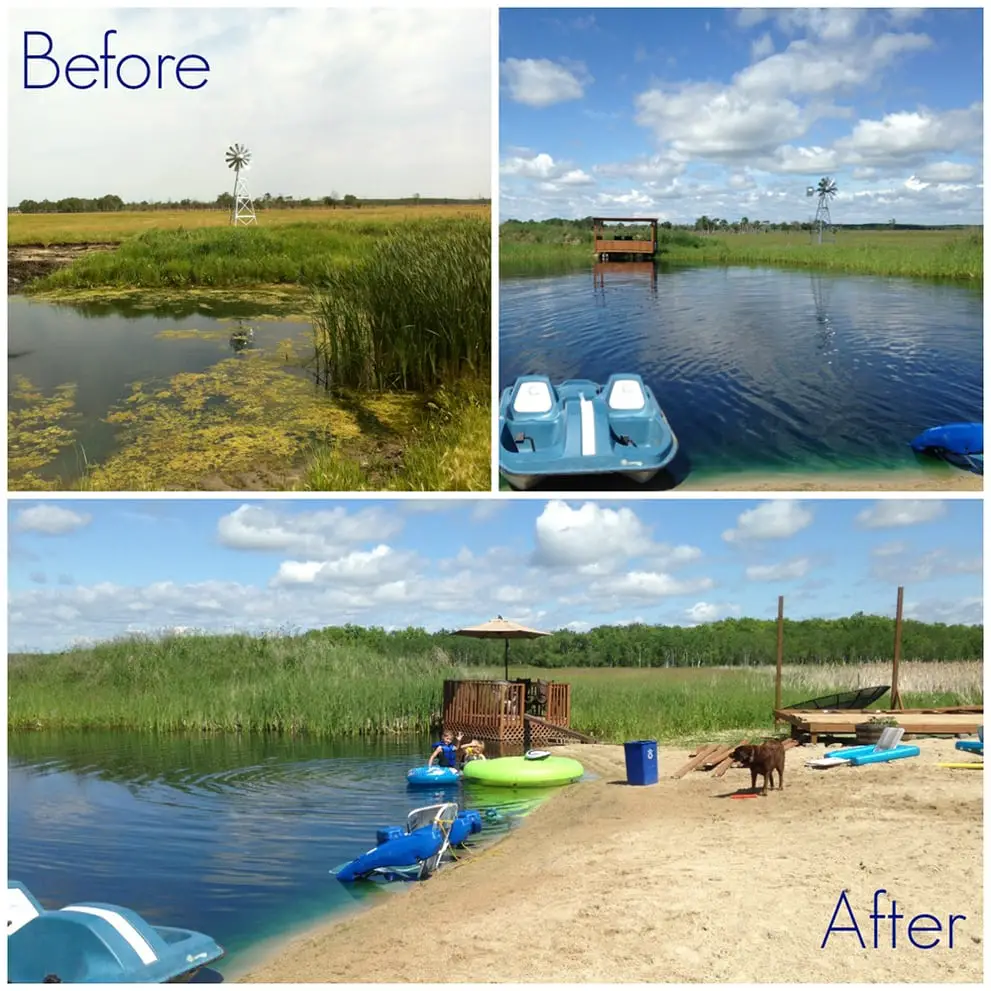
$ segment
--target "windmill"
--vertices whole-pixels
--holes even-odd
[[[232,213],[232,225],[236,226],[240,224],[249,225],[257,222],[251,200],[248,194],[245,181],[241,175],[242,170],[246,170],[251,156],[246,146],[236,143],[231,145],[226,153],[225,159],[228,166],[235,171],[234,202]]]
[[[816,214],[813,222],[815,231],[817,231],[818,243],[822,244],[824,228],[831,228],[832,224],[829,209],[829,200],[837,194],[837,183],[829,177],[822,177],[817,186],[808,186],[806,192],[807,197],[818,196]]]

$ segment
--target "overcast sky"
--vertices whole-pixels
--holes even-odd
[[[811,220],[816,208],[804,191],[824,175],[832,176],[840,187],[831,209],[833,222],[981,223],[983,219],[982,9],[677,9],[504,9],[500,15],[500,127],[501,217],[510,218],[580,217],[597,213],[644,213],[677,223],[693,223],[699,216],[776,221]]]
[[[250,193],[318,197],[334,192],[372,198],[410,196],[488,197],[491,185],[491,14],[488,10],[228,9],[120,9],[110,10],[17,10],[9,16],[9,201],[116,194],[127,200],[211,199],[234,186],[223,155],[232,142],[247,144],[253,156],[247,175]],[[171,76],[165,90],[112,88],[70,89],[61,78],[51,89],[24,89],[24,31],[46,31],[54,40],[52,56],[61,64],[78,53],[100,56],[106,29],[117,29],[110,48],[118,57],[199,54],[209,61],[208,85],[198,90],[181,90]],[[41,81],[41,64],[32,62],[32,82]]]
[[[509,500],[299,501],[156,500],[12,501],[9,506],[9,649],[51,649],[134,633],[180,629],[274,631],[350,623],[386,627],[455,628],[499,615],[540,628],[585,630],[594,625],[635,622],[691,625],[736,616],[772,618],[783,593],[789,618],[844,616],[859,611],[892,616],[898,584],[905,584],[905,615],[929,621],[982,622],[981,500],[728,500],[576,501]]]

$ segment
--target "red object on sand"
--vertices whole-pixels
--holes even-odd
[[[755,798],[759,796],[754,793],[738,793],[730,796],[731,799],[742,799]]]

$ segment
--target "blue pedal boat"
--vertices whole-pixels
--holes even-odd
[[[501,473],[513,488],[527,490],[548,477],[594,474],[620,474],[645,484],[673,460],[678,450],[677,439],[653,393],[638,374],[612,374],[604,386],[585,379],[566,380],[555,387],[547,376],[533,375],[523,376],[503,392],[500,400],[499,459]]]
[[[46,911],[22,883],[8,880],[8,983],[168,983],[188,981],[202,969],[224,956],[224,949],[208,936],[191,930],[151,925],[133,911],[114,905],[95,902],[73,904],[57,910]]]
[[[481,831],[482,823],[480,812],[472,810],[459,811],[458,803],[446,802],[413,810],[408,814],[406,827],[392,826],[381,828],[376,833],[376,846],[347,864],[336,867],[331,871],[339,881],[348,882],[370,879],[397,881],[425,880],[438,867],[450,848],[462,846],[469,836]]]
[[[983,424],[976,422],[960,422],[933,427],[924,431],[911,441],[910,445],[915,453],[938,457],[958,467],[983,475]]]

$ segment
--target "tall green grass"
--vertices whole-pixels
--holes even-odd
[[[315,342],[323,377],[330,387],[424,391],[465,376],[479,379],[489,375],[491,334],[491,238],[489,224],[479,217],[456,221],[441,220],[399,226],[373,245],[367,257],[353,265],[328,271],[319,285],[314,326]]]
[[[837,231],[835,238],[822,244],[814,243],[808,232],[779,232],[698,236],[683,229],[659,230],[659,260],[678,264],[771,265],[884,276],[913,277],[979,282],[983,279],[983,231],[977,228],[968,230],[878,231]],[[591,266],[594,261],[591,229],[581,231],[570,224],[522,224],[509,222],[502,227],[500,238],[500,272],[505,275],[552,274]]]
[[[443,648],[416,648],[416,631],[411,631],[409,652],[379,651],[348,636],[348,629],[313,632],[296,636],[201,635],[121,640],[55,655],[10,657],[8,667],[8,723],[11,729],[122,729],[140,731],[218,731],[304,733],[326,738],[428,732],[439,713],[444,678],[501,678],[501,666],[467,668],[454,662]],[[554,672],[516,667],[511,677],[550,678],[572,684],[572,726],[608,742],[647,737],[673,741],[723,732],[771,730],[774,669],[567,669]],[[927,663],[904,662],[900,674],[906,706],[969,704],[982,701],[982,662]],[[833,665],[826,676],[805,665],[784,668],[784,703],[859,686],[857,667]],[[871,684],[885,683],[883,670],[868,670],[864,676]]]
[[[31,284],[32,293],[69,289],[120,288],[218,288],[286,284],[304,284],[322,278],[330,268],[364,257],[372,243],[390,229],[384,222],[342,226],[301,223],[268,228],[257,227],[151,230],[123,241],[116,250],[86,253],[71,265]]]

